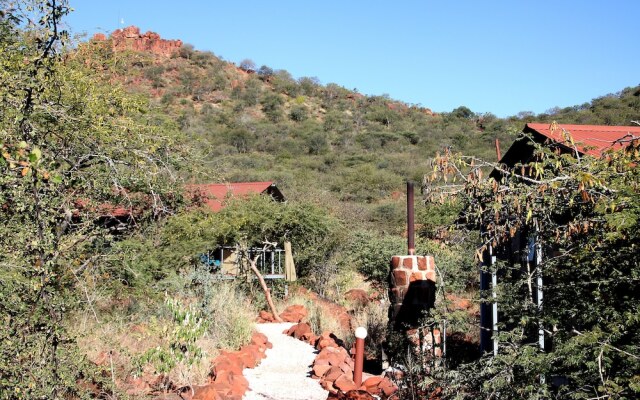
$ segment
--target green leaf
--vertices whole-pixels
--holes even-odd
[[[42,153],[40,149],[36,147],[34,148],[33,148],[29,155],[29,159],[31,162],[35,162],[41,159]]]

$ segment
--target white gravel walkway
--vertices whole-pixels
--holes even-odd
[[[265,324],[256,324],[256,329],[265,334],[273,345],[272,349],[266,349],[266,357],[255,369],[244,369],[243,374],[249,382],[249,389],[242,399],[249,400],[259,399],[278,400],[323,400],[327,398],[328,392],[321,387],[319,382],[308,377],[315,354],[315,349],[309,344],[288,336],[281,332],[291,327],[293,323],[267,323]]]

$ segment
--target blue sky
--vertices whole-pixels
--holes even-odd
[[[351,0],[298,1],[156,0],[70,0],[75,11],[67,19],[67,26],[75,33],[110,32],[120,27],[136,25],[143,31],[151,30],[168,39],[180,39],[200,50],[208,50],[225,59],[236,63],[245,58],[252,59],[256,64],[289,71],[295,77],[317,77],[322,84],[333,83],[370,95],[388,94],[391,98],[445,112],[463,105],[478,113],[491,112],[502,117],[524,111],[543,112],[551,108],[578,105],[600,96],[640,84],[640,0],[540,0],[536,1],[510,0],[405,1]]]

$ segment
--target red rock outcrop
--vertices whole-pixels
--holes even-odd
[[[308,314],[307,309],[302,305],[291,305],[284,310],[280,315],[280,318],[285,322],[291,322],[298,323],[302,321]]]
[[[106,34],[101,33],[97,33],[93,36],[92,40],[97,41],[105,41],[107,39],[105,35]]]
[[[310,325],[306,323],[299,323],[293,326],[287,330],[286,329],[283,333],[289,336],[291,336],[299,340],[307,342],[311,344],[311,345],[315,345],[317,339],[316,335],[312,331]]]
[[[183,44],[181,40],[170,40],[162,39],[159,34],[149,31],[143,34],[140,33],[140,29],[135,26],[130,26],[123,29],[118,29],[113,32],[110,37],[112,41],[112,46],[114,51],[133,50],[133,51],[148,52],[161,56],[168,57],[180,49]],[[93,40],[99,41],[106,40],[105,34],[95,34]]]

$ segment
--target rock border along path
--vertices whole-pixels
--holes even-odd
[[[249,400],[327,400],[328,392],[321,387],[318,381],[309,377],[309,373],[316,354],[314,348],[309,344],[285,335],[283,332],[291,327],[294,323],[265,323],[256,325],[256,329],[267,336],[274,347],[266,351],[266,357],[255,369],[244,369],[243,374],[249,382],[249,389],[242,399]]]

